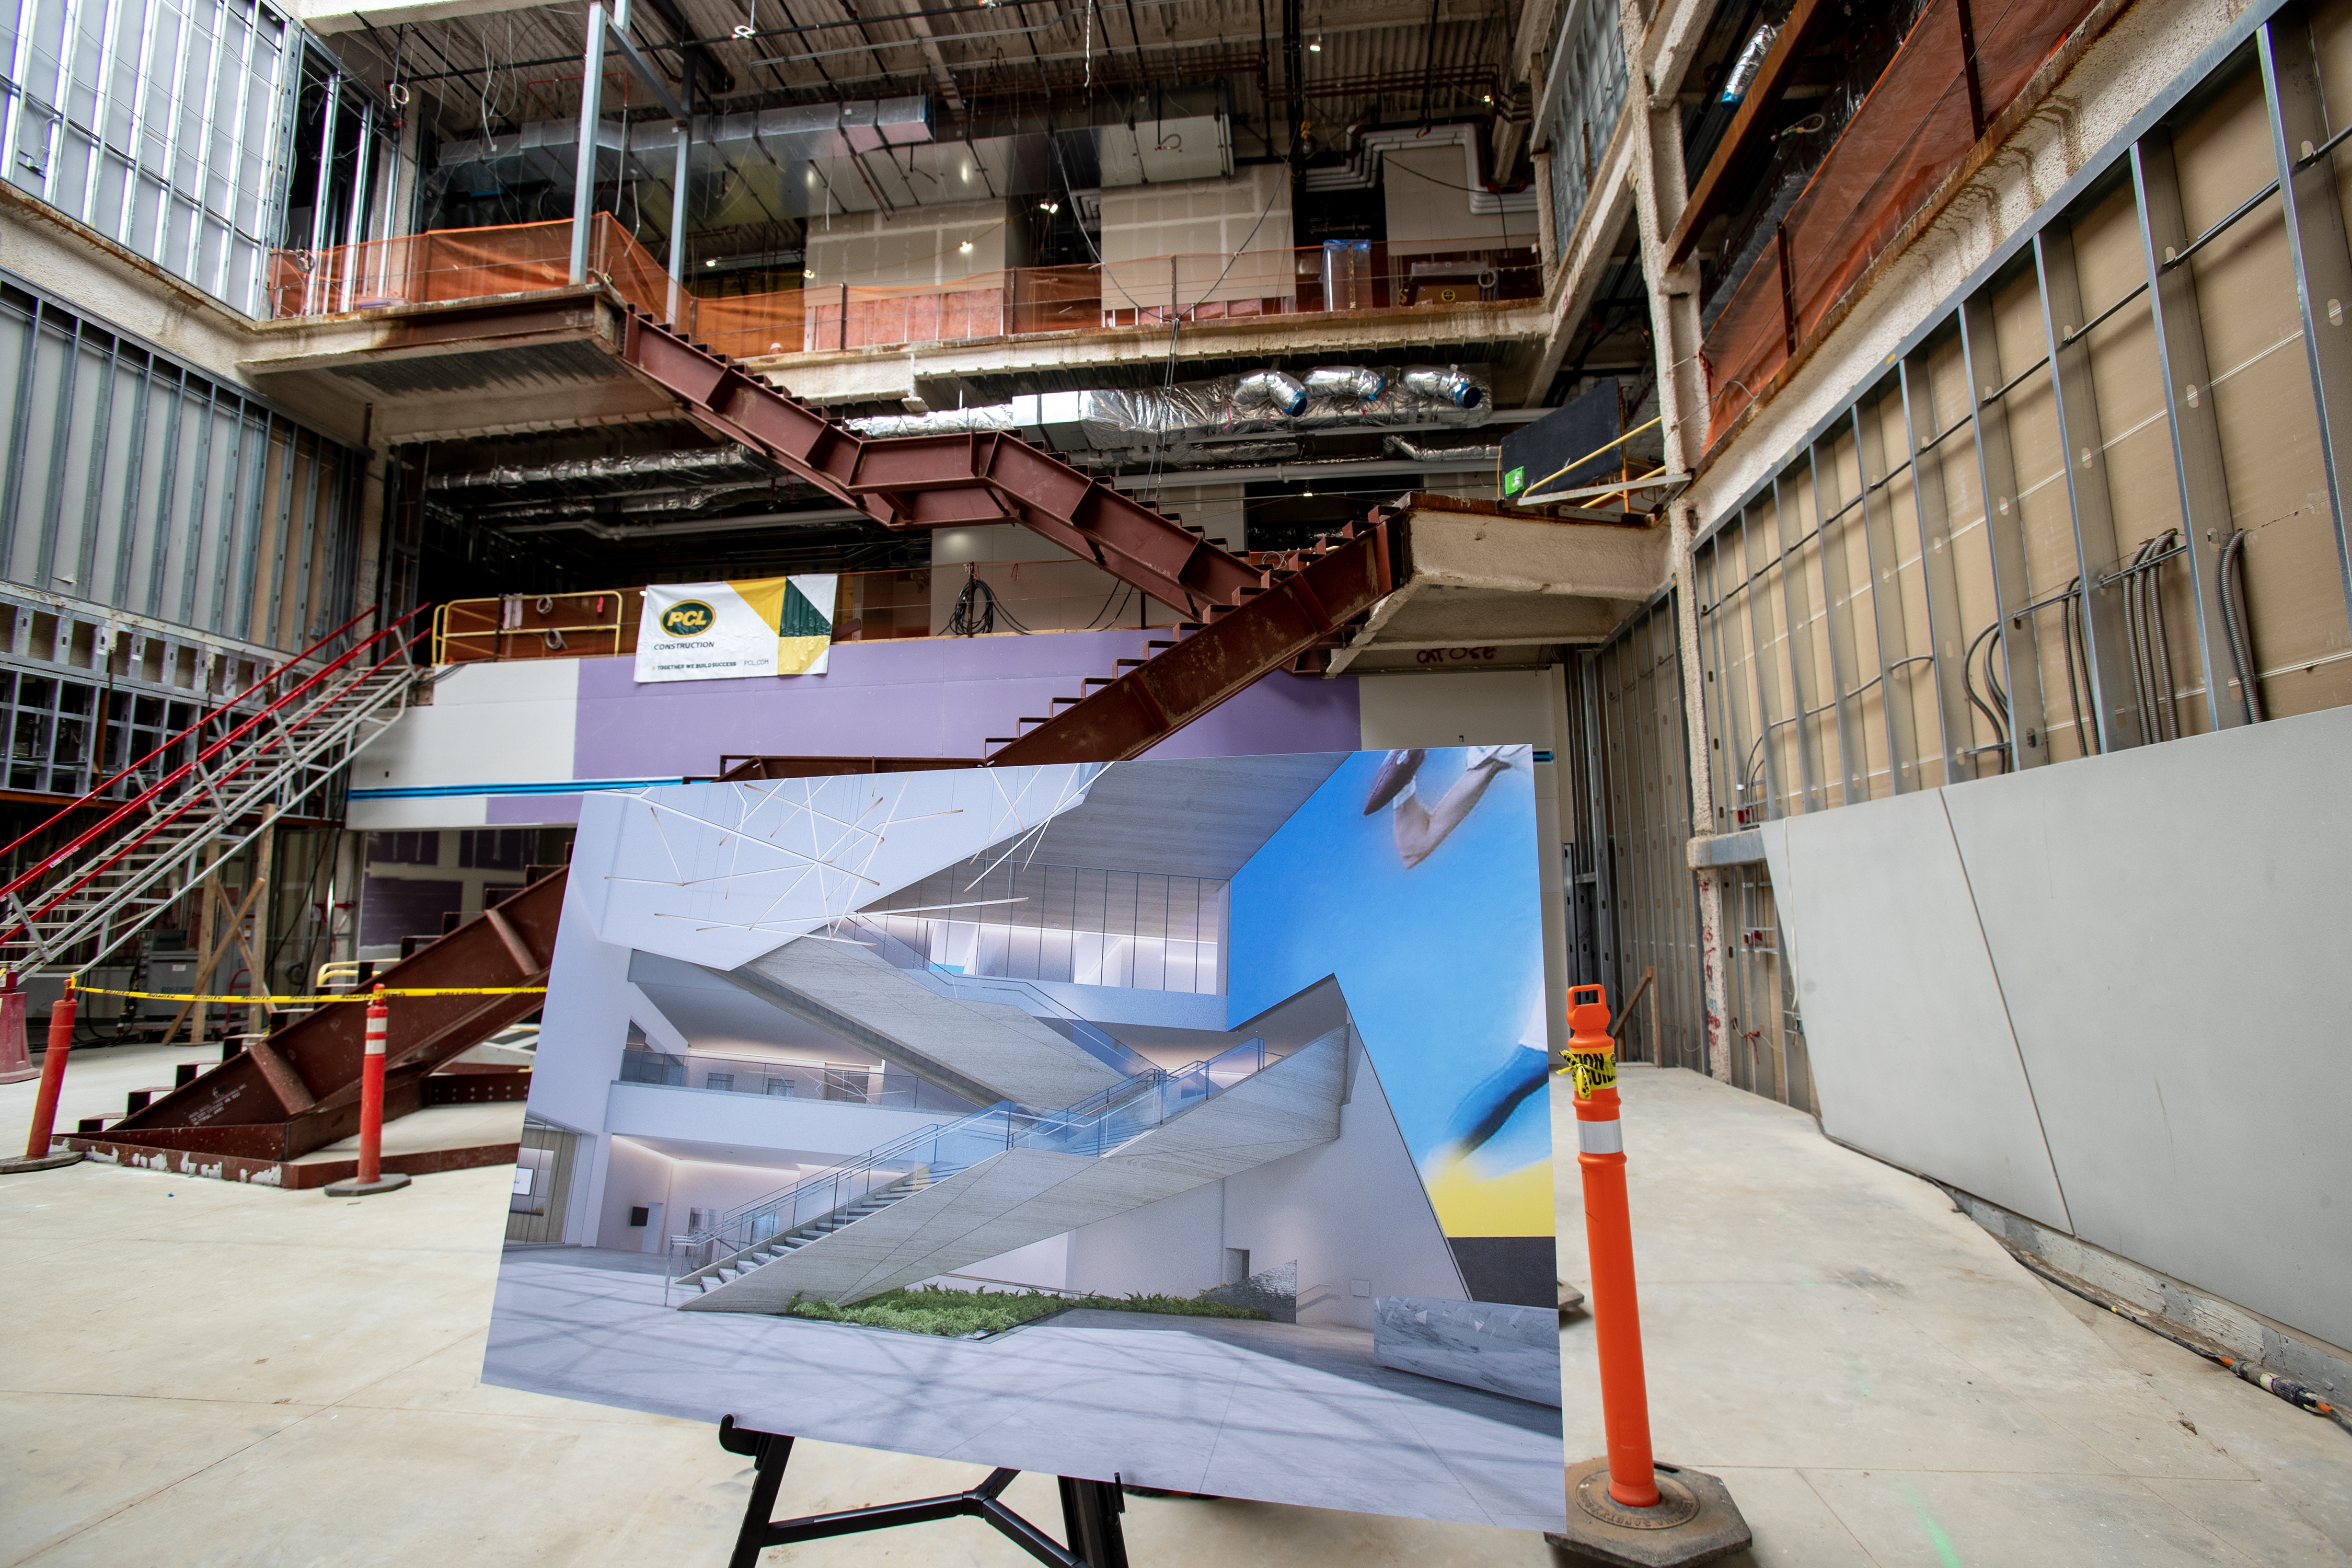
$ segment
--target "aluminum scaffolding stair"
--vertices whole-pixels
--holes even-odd
[[[749,447],[892,530],[1019,523],[1189,617],[1147,658],[1084,681],[1079,694],[1055,700],[1054,713],[1019,717],[1014,735],[992,738],[985,766],[1131,759],[1273,671],[1319,672],[1320,650],[1331,647],[1408,574],[1396,529],[1377,511],[1297,552],[1237,555],[1040,447],[1003,431],[866,439],[709,347],[681,335],[642,310],[629,306],[617,352],[628,365],[677,398],[698,426]]]
[[[0,855],[11,854],[93,808],[104,815],[0,886],[0,964],[17,970],[85,970],[123,945],[171,907],[210,865],[238,851],[321,792],[357,751],[394,720],[426,671],[407,660],[414,638],[403,621],[356,639],[346,650],[318,662],[327,648],[351,636],[362,616],[289,659],[19,839]]]

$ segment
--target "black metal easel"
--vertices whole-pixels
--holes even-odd
[[[753,1458],[756,1478],[729,1568],[754,1568],[763,1548],[965,1516],[979,1517],[1039,1561],[1055,1568],[1129,1568],[1119,1516],[1125,1510],[1118,1483],[1062,1477],[1059,1485],[1067,1549],[1000,1501],[1000,1495],[1020,1471],[997,1468],[977,1488],[963,1492],[778,1521],[772,1514],[794,1438],[738,1427],[731,1414],[721,1418],[719,1439],[726,1451]]]

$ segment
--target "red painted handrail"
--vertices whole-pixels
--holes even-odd
[[[199,734],[203,727],[260,690],[381,608],[373,605],[266,672],[251,685],[205,710],[196,720],[58,811],[53,816],[0,848],[0,861],[76,811],[86,808],[101,798],[105,792],[189,737]]]
[[[367,637],[257,712],[199,753],[68,843],[0,888],[0,899],[10,899],[60,862],[104,836],[108,831],[243,738],[370,647],[390,637],[424,607],[420,606]],[[113,866],[162,828],[184,815],[192,802],[184,800],[174,810],[149,819],[144,830],[129,838],[110,857],[28,910],[0,932],[0,943],[29,930],[29,922]],[[420,638],[410,636],[358,678],[361,681],[383,670],[412,648]],[[220,777],[223,783],[251,767],[255,757],[247,757]]]

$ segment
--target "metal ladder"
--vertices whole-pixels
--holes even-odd
[[[23,972],[37,968],[87,970],[123,945],[167,910],[212,861],[235,854],[326,786],[357,751],[394,721],[427,670],[408,662],[413,612],[319,664],[316,658],[376,613],[371,609],[289,658],[0,852],[16,851],[78,811],[101,807],[106,815],[0,887],[0,964]]]

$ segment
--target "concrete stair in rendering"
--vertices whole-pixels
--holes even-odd
[[[1124,1075],[1014,1005],[956,1000],[938,993],[852,942],[798,941],[732,972],[716,972],[747,992],[980,1105],[1007,1099],[1024,1106],[1065,1107],[1120,1084]]]
[[[767,1244],[699,1274],[702,1293],[681,1303],[688,1310],[777,1313],[798,1296],[850,1303],[1127,1212],[1338,1138],[1350,1037],[1343,1026],[1097,1155],[1014,1146],[948,1174],[929,1169],[921,1184],[878,1190],[837,1215],[843,1221],[817,1234],[793,1233],[787,1247]]]
[[[959,1173],[961,1167],[923,1167],[912,1172],[905,1177],[812,1223],[760,1243],[700,1272],[694,1280],[705,1293],[887,1207]]]

